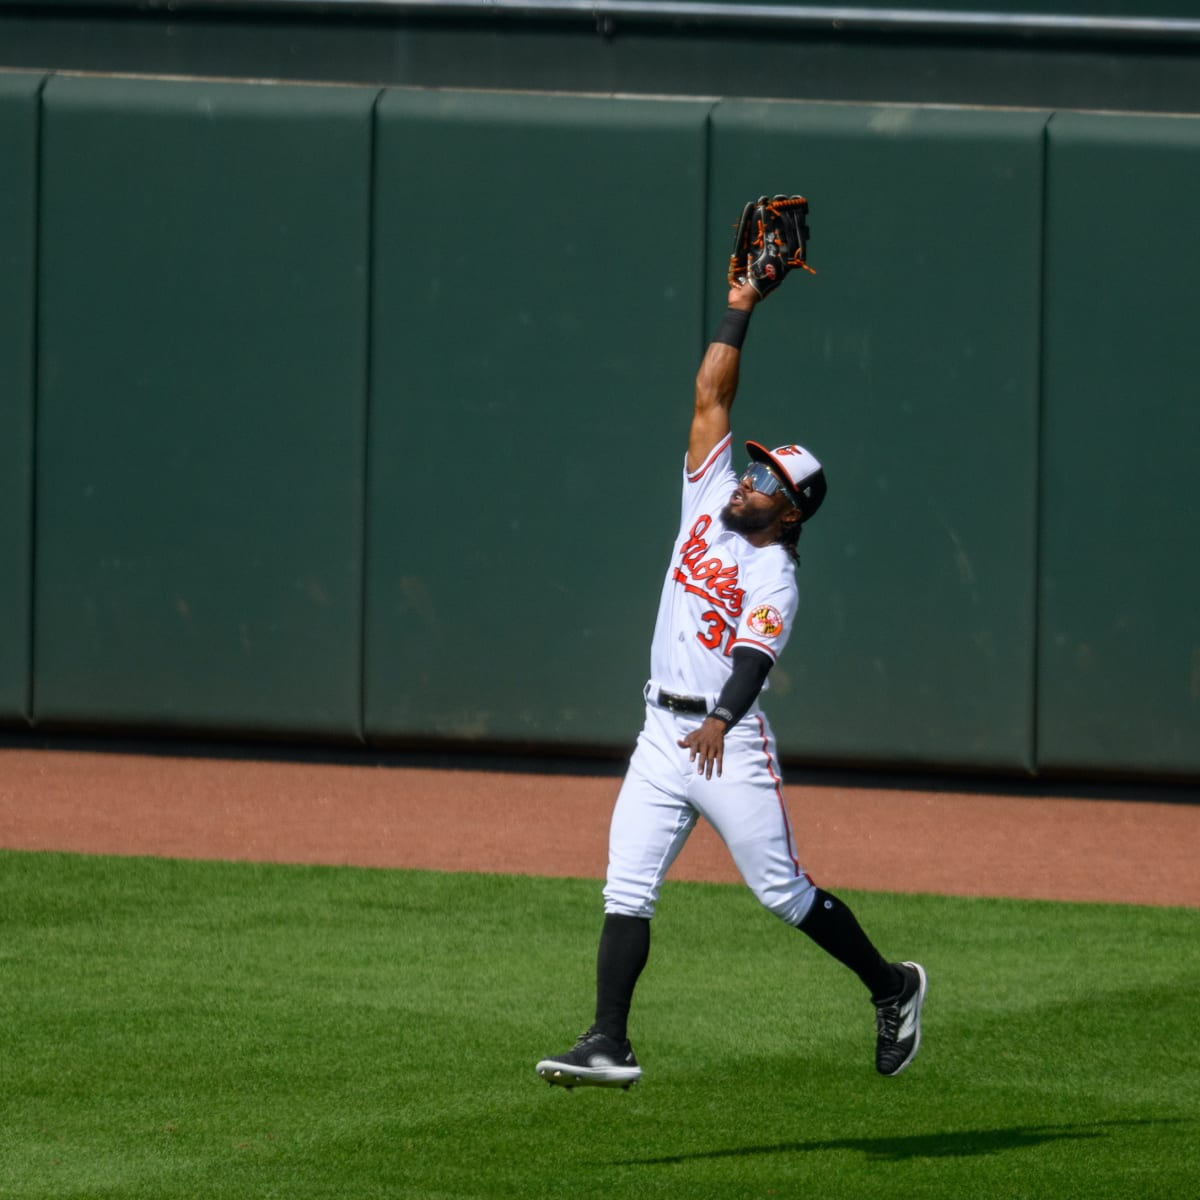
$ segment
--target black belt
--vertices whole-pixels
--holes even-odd
[[[660,690],[657,697],[657,705],[673,712],[695,715],[705,715],[708,710],[708,705],[705,699],[701,697],[679,695]]]

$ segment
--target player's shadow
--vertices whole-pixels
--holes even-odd
[[[1050,1142],[1068,1140],[1087,1140],[1103,1137],[1108,1128],[1179,1123],[1184,1118],[1167,1118],[1154,1120],[1115,1120],[1076,1125],[1055,1124],[878,1137],[870,1137],[793,1141],[769,1145],[756,1145],[690,1152],[676,1155],[626,1160],[617,1165],[664,1165],[703,1160],[824,1151],[847,1150],[862,1152],[870,1162],[894,1162],[923,1158],[963,1158],[1031,1148]]]

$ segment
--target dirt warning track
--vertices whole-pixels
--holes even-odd
[[[603,878],[609,813],[620,782],[618,767],[591,774],[467,766],[341,761],[287,761],[201,755],[0,747],[0,847],[9,849],[494,872]],[[823,887],[1200,907],[1200,876],[1193,857],[1200,842],[1200,805],[1150,791],[1125,797],[1071,794],[854,786],[810,776],[785,787],[803,864]],[[725,882],[739,879],[726,852],[710,828],[701,823],[672,871],[670,878]]]

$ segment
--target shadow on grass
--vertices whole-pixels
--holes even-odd
[[[623,1160],[618,1166],[678,1164],[691,1161],[838,1150],[860,1151],[872,1162],[894,1162],[922,1158],[956,1158],[989,1155],[1017,1149],[1026,1149],[1057,1141],[1094,1139],[1104,1136],[1107,1128],[1173,1124],[1183,1118],[1169,1118],[1154,1120],[1103,1121],[1077,1125],[1055,1124],[894,1136],[814,1140],[699,1151],[659,1157]]]

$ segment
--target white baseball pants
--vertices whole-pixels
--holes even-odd
[[[812,902],[814,886],[800,864],[783,795],[774,736],[765,715],[753,709],[726,736],[722,776],[704,779],[678,742],[704,718],[674,714],[655,705],[647,705],[645,722],[611,818],[607,880],[604,891],[605,913],[652,918],[663,880],[701,815],[709,821],[723,840],[748,887],[768,910],[793,926],[803,920]]]

